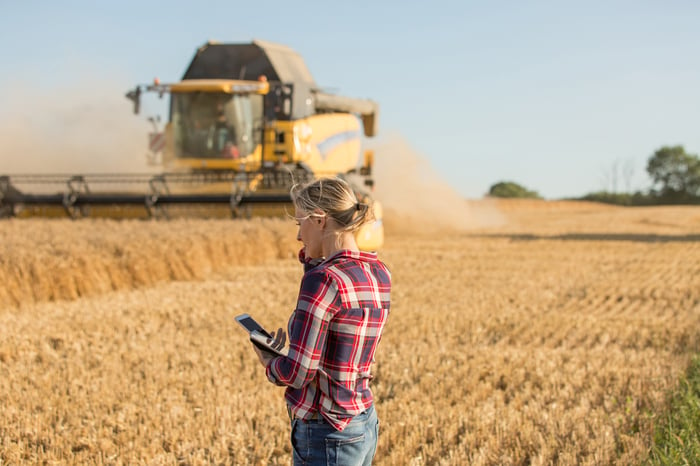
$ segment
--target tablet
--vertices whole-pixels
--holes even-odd
[[[272,335],[265,331],[262,326],[249,315],[247,314],[242,314],[235,317],[236,321],[240,324],[250,333],[256,331],[268,337],[272,337]]]
[[[277,356],[287,356],[287,351],[284,347],[279,349],[272,346],[274,340],[271,334],[268,332],[248,314],[243,314],[236,316],[236,320],[249,334],[250,340],[260,349],[271,353]]]

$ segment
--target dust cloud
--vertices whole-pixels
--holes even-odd
[[[505,217],[487,200],[468,201],[454,190],[451,186],[434,171],[427,159],[414,150],[403,137],[397,134],[390,134],[371,148],[375,151],[375,196],[382,204],[384,211],[384,223],[388,233],[433,233],[451,231],[457,232],[505,224]]]
[[[134,115],[132,105],[124,96],[129,84],[104,82],[104,78],[90,81],[86,79],[62,88],[51,89],[24,85],[15,85],[2,91],[3,110],[0,114],[0,174],[52,174],[129,173],[149,173],[155,170],[146,163],[148,133],[151,128],[144,115]]]

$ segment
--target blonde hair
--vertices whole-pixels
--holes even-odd
[[[368,198],[359,200],[350,185],[345,181],[339,178],[320,178],[304,184],[296,184],[292,187],[290,192],[292,200],[296,208],[310,214],[321,212],[322,216],[333,219],[338,226],[338,232],[353,232],[372,219],[372,214]]]

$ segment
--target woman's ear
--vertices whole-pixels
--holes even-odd
[[[322,211],[318,210],[313,212],[318,215],[313,217],[319,228],[323,229],[325,227],[326,223],[326,216]]]

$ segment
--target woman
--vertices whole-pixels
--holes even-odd
[[[289,349],[287,357],[278,357],[255,348],[269,380],[286,388],[285,397],[291,421],[291,440],[295,465],[370,465],[377,448],[378,422],[369,385],[371,364],[389,313],[391,280],[389,271],[374,253],[360,252],[353,233],[370,218],[369,206],[358,201],[353,191],[345,181],[336,178],[315,180],[305,185],[292,188],[295,216],[299,228],[297,239],[303,243],[299,256],[305,267],[296,307],[288,323]],[[285,332],[280,328],[275,335],[275,342],[282,347],[286,339]]]

